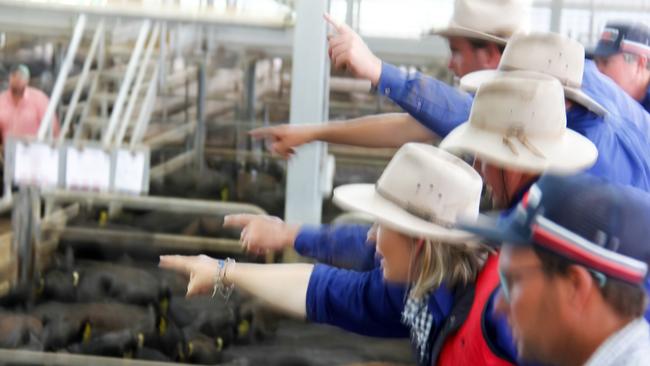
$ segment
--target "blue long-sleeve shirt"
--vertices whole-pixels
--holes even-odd
[[[625,92],[611,79],[598,71],[596,64],[591,60],[585,60],[585,64],[583,76],[582,90],[608,110],[609,114],[615,116],[614,120],[633,125],[648,139],[650,136],[650,114],[635,100]]]
[[[576,104],[567,111],[567,127],[583,135],[592,141],[599,151],[598,161],[588,171],[616,183],[631,185],[650,192],[650,155],[647,148],[650,143],[650,115],[608,78],[600,73],[592,61],[586,60],[582,90],[610,111],[606,117],[599,116]],[[431,131],[443,138],[457,126],[468,120],[472,101],[472,96],[435,79],[419,73],[406,73],[390,64],[384,63],[378,88],[379,92],[389,97]]]
[[[650,112],[650,89],[649,87],[644,98],[640,103],[644,109],[648,112]]]
[[[409,337],[409,328],[400,322],[408,290],[405,285],[389,284],[384,282],[381,268],[367,258],[375,258],[375,246],[366,242],[365,236],[369,226],[363,225],[343,225],[334,227],[309,228],[301,230],[295,242],[295,248],[302,255],[311,256],[316,253],[317,259],[324,260],[329,264],[344,263],[348,264],[357,263],[359,271],[342,269],[323,264],[316,264],[309,280],[306,301],[307,319],[312,322],[329,324],[363,335],[379,337]],[[509,328],[504,319],[493,314],[491,299],[486,316],[486,328],[492,344],[496,345],[502,353],[512,359],[516,359],[516,353]],[[432,332],[436,333],[450,314],[454,305],[454,292],[443,285],[431,294],[428,300],[428,310],[432,317]]]
[[[367,233],[370,228],[370,225],[342,225],[336,226],[323,225],[319,226],[303,226],[299,232],[294,243],[294,248],[300,255],[315,259],[321,263],[329,264],[339,268],[361,271],[369,271],[379,266],[374,243],[367,241]]]
[[[383,63],[381,76],[377,88],[379,93],[385,95],[435,134],[443,138],[458,126],[468,120],[473,100],[473,96],[436,79],[418,72],[408,73],[388,63]]]

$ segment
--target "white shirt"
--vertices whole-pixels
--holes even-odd
[[[612,335],[599,347],[585,364],[585,366],[617,366],[621,365],[630,366],[650,366],[650,327],[644,318],[639,318]]]

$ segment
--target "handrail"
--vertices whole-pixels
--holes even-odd
[[[39,141],[43,141],[51,127],[56,107],[61,97],[65,85],[65,81],[72,66],[74,61],[74,57],[76,53],[83,34],[86,23],[86,16],[82,13],[79,17],[74,30],[73,35],[64,60],[62,64],[47,108],[40,125],[37,137]]]
[[[158,86],[158,80],[159,64],[154,65],[153,77],[150,81],[145,98],[140,110],[139,116],[131,136],[130,149],[134,149],[136,145],[142,141],[145,132],[153,114]]]
[[[266,211],[258,206],[252,204],[233,202],[163,197],[155,196],[135,196],[123,194],[104,193],[73,191],[58,190],[46,190],[41,193],[43,199],[53,204],[62,203],[73,203],[78,202],[82,205],[87,206],[107,206],[111,204],[115,204],[127,209],[155,210],[181,214],[212,215],[217,216],[235,213],[266,214]]]
[[[137,64],[138,61],[151,26],[151,20],[145,20],[141,26],[139,35],[132,55],[129,61],[124,79],[120,88],[116,102],[113,106],[113,110],[109,122],[109,124],[102,138],[102,143],[106,148],[110,147],[110,143],[122,113],[123,106],[132,82]]]
[[[90,49],[83,66],[82,72],[79,78],[66,114],[58,139],[58,143],[62,144],[69,129],[82,91],[88,77],[92,62],[97,52],[98,46],[104,31],[104,21],[101,21],[95,31],[91,44]]]
[[[135,104],[138,99],[141,87],[147,71],[154,46],[156,44],[160,30],[160,23],[156,23],[148,43],[143,60],[141,61],[137,77],[131,93],[130,99],[119,129],[118,133],[114,142],[115,146],[120,146],[124,138],[129,125]],[[152,77],[155,80],[157,76],[155,71]]]
[[[105,32],[102,32],[99,46],[99,50],[97,56],[97,71],[94,76],[89,89],[87,97],[87,103],[85,103],[84,107],[80,115],[79,122],[75,130],[74,139],[74,144],[78,143],[81,137],[84,125],[87,119],[91,109],[92,101],[97,90],[99,83],[100,76],[102,72],[104,67],[105,57]]]

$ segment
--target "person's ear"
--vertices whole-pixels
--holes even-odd
[[[488,64],[491,69],[496,69],[499,65],[502,54],[500,47],[495,43],[490,42],[485,49],[486,49],[487,53],[487,60]]]
[[[584,267],[576,265],[571,265],[568,269],[565,278],[566,285],[565,292],[566,298],[570,303],[575,311],[582,312],[582,310],[591,299],[592,297],[592,293],[596,286],[595,281],[591,274]]]

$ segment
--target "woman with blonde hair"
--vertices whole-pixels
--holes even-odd
[[[365,272],[350,271],[321,264],[258,264],[236,263],[229,259],[223,261],[204,257],[161,256],[161,266],[179,271],[189,276],[188,295],[219,292],[226,295],[234,287],[253,294],[270,305],[291,315],[315,322],[332,324],[358,333],[375,336],[410,336],[417,352],[418,363],[422,365],[441,364],[510,365],[514,357],[506,324],[493,316],[489,304],[498,285],[497,256],[478,243],[467,233],[453,228],[459,220],[474,220],[478,215],[482,183],[480,176],[461,159],[429,145],[412,143],[403,146],[391,161],[376,184],[358,184],[338,187],[334,192],[334,201],[345,209],[364,212],[377,220],[368,235],[375,240],[382,267]]]

